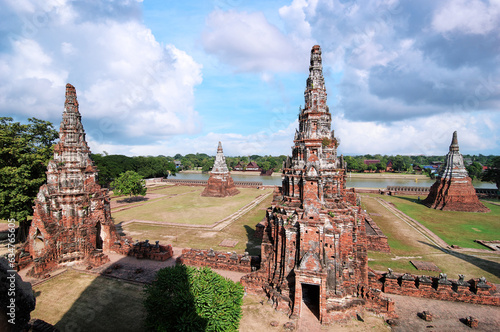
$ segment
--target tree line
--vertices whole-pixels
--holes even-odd
[[[92,158],[99,171],[98,181],[101,186],[109,187],[110,183],[119,177],[123,173],[130,171],[134,171],[144,178],[168,177],[170,173],[174,175],[177,171],[173,158],[164,156],[146,156],[130,157],[123,155],[113,155],[91,154],[91,158]]]
[[[413,167],[418,166],[422,167],[437,162],[445,163],[445,155],[435,156],[429,156],[419,155],[415,156],[407,155],[383,155],[377,154],[373,155],[367,154],[368,155],[349,156],[345,156],[344,159],[346,161],[348,170],[356,172],[363,172],[366,170],[373,171],[377,171],[385,170],[389,162],[392,162],[392,170],[398,172],[413,172]],[[490,155],[486,156],[481,154],[477,155],[479,156],[464,154],[464,160],[469,160],[473,163],[467,166],[470,176],[474,178],[480,178],[484,166],[490,167],[494,167],[494,155]],[[364,160],[379,160],[379,162],[367,165]]]
[[[256,162],[259,167],[265,171],[272,169],[276,172],[281,170],[283,162],[288,157],[284,155],[276,156],[269,156],[252,155],[250,156],[241,156],[231,157],[225,156],[227,167],[228,165],[229,170],[233,170],[236,165],[241,162],[245,165],[252,161]],[[215,156],[210,156],[203,153],[198,153],[194,154],[188,154],[184,156],[180,154],[176,154],[173,159],[180,162],[182,170],[187,170],[200,169],[204,172],[208,172],[213,166]]]

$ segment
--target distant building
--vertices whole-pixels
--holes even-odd
[[[393,163],[391,159],[386,165],[386,172],[393,172]]]
[[[261,172],[262,170],[257,164],[257,163],[253,161],[249,163],[248,163],[246,167],[246,171],[257,171]]]
[[[245,169],[245,164],[241,161],[239,162],[238,163],[238,164],[234,166],[233,170],[236,171],[244,171]]]

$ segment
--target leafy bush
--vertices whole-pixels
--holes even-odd
[[[144,304],[147,312],[146,323],[147,330],[160,331],[237,331],[241,317],[241,305],[244,291],[242,286],[217,274],[207,267],[199,269],[182,265],[178,265],[174,267],[161,269],[157,273],[157,279],[150,285],[145,286],[146,298]]]
[[[120,174],[120,176],[114,181],[110,185],[114,187],[114,195],[128,195],[133,196],[142,195],[142,196],[146,195],[147,189],[144,181],[141,175],[133,171],[127,171],[124,173]]]

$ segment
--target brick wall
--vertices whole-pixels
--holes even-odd
[[[207,250],[195,249],[183,249],[182,254],[178,259],[178,262],[186,265],[202,267],[203,266],[207,266],[214,269],[217,269],[248,273],[252,271],[252,259],[254,262],[259,258],[250,256],[247,254],[240,254],[217,251],[211,249]]]
[[[427,298],[441,300],[500,306],[500,295],[497,291],[496,286],[483,278],[479,279],[472,279],[465,281],[463,276],[459,276],[458,280],[447,279],[446,275],[440,273],[440,277],[424,276],[417,276],[409,274],[398,274],[391,272],[380,274],[370,270],[369,277],[369,282],[370,288],[380,290],[388,294],[393,294]]]
[[[158,240],[154,245],[150,244],[148,240],[141,242],[136,242],[129,251],[127,255],[135,257],[139,259],[147,259],[159,261],[163,261],[167,260],[173,256],[173,250],[171,245],[160,245]]]
[[[387,253],[391,253],[387,238],[376,224],[371,217],[365,216],[365,224],[367,236],[368,246],[367,250],[377,251]]]

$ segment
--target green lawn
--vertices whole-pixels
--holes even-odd
[[[390,268],[397,272],[407,272],[417,274],[436,275],[440,272],[417,271],[409,261],[418,260],[432,262],[451,278],[456,278],[458,274],[464,274],[468,277],[478,278],[484,275],[488,280],[496,283],[500,282],[500,255],[496,252],[444,252],[431,243],[423,236],[410,226],[390,212],[375,199],[381,198],[395,203],[398,208],[400,203],[417,211],[423,208],[432,210],[413,201],[416,197],[392,197],[376,195],[363,195],[362,206],[370,215],[383,232],[388,238],[388,242],[391,249],[391,254],[368,251],[369,266],[375,270],[384,271]],[[460,232],[460,227],[450,221],[447,232]],[[444,211],[431,210],[431,214],[439,214]],[[475,217],[490,218],[487,214],[480,215]],[[412,217],[424,224],[417,216]],[[478,247],[486,250],[484,246]]]
[[[255,225],[261,221],[265,216],[267,207],[271,205],[272,196],[269,196],[254,208],[221,231],[214,231],[203,229],[190,228],[165,225],[157,225],[141,223],[132,223],[123,227],[125,233],[135,239],[143,240],[148,239],[151,241],[159,240],[163,243],[171,244],[175,247],[192,248],[198,248],[202,249],[211,248],[222,251],[235,251],[239,253],[247,251],[252,255],[259,255],[261,239],[254,238],[255,229]],[[233,248],[223,247],[218,246],[223,239],[229,239],[238,241],[237,245]]]
[[[111,213],[116,223],[131,220],[133,219],[184,224],[210,225],[230,215],[251,202],[258,196],[268,191],[249,188],[239,188],[240,193],[235,196],[222,198],[212,197],[203,197],[200,195],[205,187],[176,187],[155,191],[155,193],[161,193],[169,195],[123,211]],[[183,191],[181,195],[171,195],[170,189],[174,189],[176,192]]]
[[[421,223],[444,240],[448,245],[456,245],[466,248],[474,248],[485,249],[485,247],[473,241],[477,239],[482,240],[500,240],[500,206],[484,202],[483,203],[492,211],[487,213],[477,213],[467,212],[445,211],[437,210],[429,208],[424,205],[417,202],[415,196],[387,196],[383,198],[394,203],[399,210]]]

